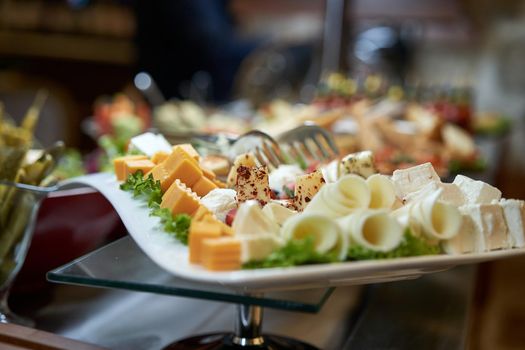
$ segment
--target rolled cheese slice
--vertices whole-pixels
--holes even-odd
[[[339,227],[334,220],[321,214],[313,213],[307,213],[303,212],[292,217],[285,222],[281,230],[282,237],[287,241],[294,239],[299,240],[304,239],[311,235],[314,239],[314,246],[316,251],[322,254],[334,251],[340,256],[346,251],[347,244],[341,232]]]
[[[265,215],[271,220],[279,225],[281,225],[289,218],[297,213],[297,212],[277,203],[271,202],[264,206],[262,210]]]
[[[270,234],[279,235],[279,225],[264,214],[258,202],[254,200],[250,200],[241,204],[235,216],[232,226],[235,235],[245,235]]]
[[[393,205],[396,200],[395,189],[392,180],[388,177],[384,175],[378,174],[374,174],[367,178],[366,181],[371,193],[371,199],[369,207],[372,209],[379,209],[381,208],[388,209],[392,208]]]
[[[441,194],[441,188],[428,196],[419,202],[410,206],[409,212],[410,220],[416,221],[420,227],[423,234],[428,238],[434,240],[443,240],[450,239],[457,235],[462,225],[462,219],[461,214],[458,208],[454,206],[438,200]]]
[[[371,192],[366,182],[362,177],[355,175],[345,175],[336,182],[331,184],[326,184],[312,199],[305,209],[304,212],[318,213],[332,218],[336,218],[347,215],[356,210],[368,208],[371,200]]]
[[[384,210],[361,210],[338,220],[338,223],[344,234],[349,236],[349,245],[356,244],[374,251],[388,252],[396,248],[401,242],[403,234],[403,228],[396,219],[392,217]]]

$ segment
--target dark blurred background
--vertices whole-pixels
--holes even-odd
[[[93,113],[93,104],[97,97],[123,91],[142,98],[132,83],[136,73],[145,69],[153,76],[164,98],[192,99],[204,104],[221,104],[237,98],[246,98],[256,103],[278,97],[294,101],[308,101],[321,75],[332,70],[342,70],[357,78],[379,72],[395,83],[416,85],[455,85],[472,87],[474,108],[502,113],[512,119],[514,127],[508,138],[496,185],[509,197],[524,198],[525,103],[525,2],[518,0],[353,0],[231,0],[153,1],[67,0],[0,0],[0,99],[11,116],[22,116],[39,88],[45,87],[50,94],[40,120],[37,137],[45,144],[61,138],[69,145],[85,150],[95,147],[93,141],[81,131],[80,123]],[[472,347],[482,349],[517,349],[525,343],[520,333],[525,326],[525,301],[520,298],[506,298],[506,289],[525,292],[525,284],[520,277],[504,279],[500,270],[522,273],[523,261],[511,265],[492,265],[484,270],[504,280],[492,279],[502,287],[488,289],[479,302],[472,334]],[[508,309],[513,309],[512,320],[505,315]]]

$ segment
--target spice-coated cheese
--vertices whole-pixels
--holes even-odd
[[[237,201],[242,202],[253,199],[262,203],[263,205],[267,203],[271,200],[271,191],[269,185],[268,170],[266,166],[258,167],[246,167],[241,165],[237,169],[237,175],[235,189],[237,193]]]
[[[250,153],[246,153],[240,155],[236,157],[228,175],[226,185],[227,183],[227,187],[232,187],[236,184],[238,168],[241,166],[248,167],[256,167],[256,161],[254,155]]]
[[[295,189],[294,196],[294,203],[297,210],[301,211],[306,207],[313,197],[320,189],[325,183],[322,173],[320,171],[316,171],[312,173],[299,176],[296,179]]]

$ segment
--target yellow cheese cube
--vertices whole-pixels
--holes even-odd
[[[205,239],[202,241],[201,252],[201,260],[204,267],[210,270],[231,270],[240,269],[241,265],[241,242],[237,239],[230,237],[224,237],[219,239]]]
[[[190,158],[194,159],[196,162],[200,161],[200,156],[198,153],[191,144],[181,144],[173,146],[173,151],[178,152],[182,152]]]
[[[202,243],[204,239],[208,239],[213,238],[218,239],[221,235],[221,231],[219,226],[213,223],[196,221],[192,220],[192,222],[189,231],[188,243],[189,247],[189,258],[190,262],[195,263],[199,263],[201,260]]]
[[[155,165],[151,160],[147,159],[141,159],[139,160],[126,160],[124,163],[125,174],[125,178],[126,178],[131,174],[133,174],[140,170],[144,174],[146,174],[152,170]]]
[[[199,196],[202,197],[209,193],[212,190],[217,188],[217,184],[216,186],[211,180],[204,176],[203,176],[192,186],[192,190]]]
[[[126,180],[125,163],[126,160],[133,160],[148,159],[148,157],[144,155],[129,155],[131,156],[126,156],[115,158],[113,161],[114,168],[117,179],[117,180],[122,181]]]
[[[162,151],[158,151],[153,155],[152,159],[151,159],[153,163],[158,164],[164,161],[169,155],[169,153]]]
[[[168,208],[174,215],[183,213],[191,215],[197,211],[200,207],[200,203],[197,196],[193,193],[185,186],[179,180],[175,180],[165,193],[162,198],[161,204],[161,208]]]

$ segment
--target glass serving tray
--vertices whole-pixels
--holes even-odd
[[[100,287],[113,288],[169,295],[204,299],[241,304],[255,305],[272,308],[314,313],[319,311],[332,293],[334,288],[320,288],[297,291],[285,291],[251,294],[217,284],[208,284],[191,281],[174,276],[159,267],[144,254],[131,237],[127,236],[95,251],[51,271],[47,275],[48,280],[54,282]]]

